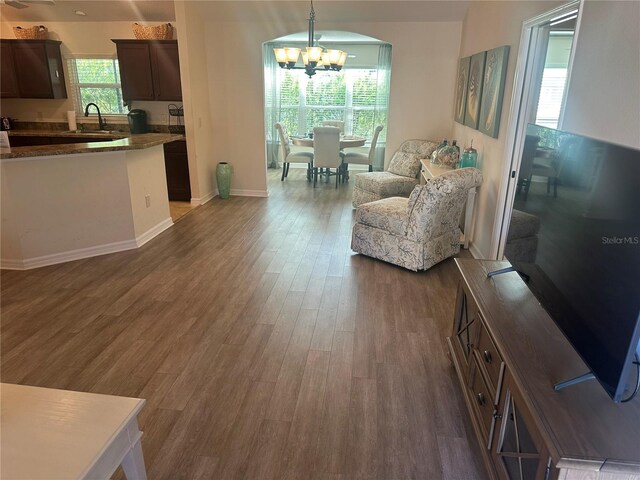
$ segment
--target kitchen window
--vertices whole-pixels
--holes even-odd
[[[102,114],[111,115],[122,115],[126,114],[122,93],[118,60],[112,57],[98,56],[83,56],[69,59],[68,63],[70,75],[71,87],[75,109],[77,113],[83,115],[87,104],[94,103],[98,105]]]

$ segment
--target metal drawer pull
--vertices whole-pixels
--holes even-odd
[[[477,401],[480,406],[484,406],[486,402],[486,401],[485,397],[483,393],[478,393],[477,396]]]
[[[492,361],[492,356],[490,352],[486,350],[483,353],[484,359],[486,363],[491,363]]]

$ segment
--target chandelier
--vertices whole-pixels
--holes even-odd
[[[284,69],[304,69],[306,74],[311,78],[319,70],[340,72],[346,61],[348,53],[341,50],[331,49],[325,49],[321,46],[315,44],[314,34],[315,22],[315,12],[313,4],[313,0],[311,0],[311,6],[309,18],[308,37],[308,45],[305,50],[301,52],[301,48],[292,47],[274,48],[275,57],[280,67]],[[304,66],[296,66],[299,58],[301,53]]]

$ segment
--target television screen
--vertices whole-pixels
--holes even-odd
[[[527,129],[510,228],[504,255],[523,276],[531,289],[615,402],[624,398],[626,388],[631,387],[630,371],[640,335],[640,151],[548,128],[530,124]]]

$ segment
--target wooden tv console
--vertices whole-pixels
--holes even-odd
[[[555,392],[553,384],[586,373],[588,368],[518,275],[512,271],[488,279],[487,272],[510,266],[508,262],[456,259],[460,276],[452,337],[447,338],[450,353],[461,384],[473,427],[477,437],[489,475],[494,479],[543,480],[640,480],[640,396],[625,404],[615,404],[595,379]]]

